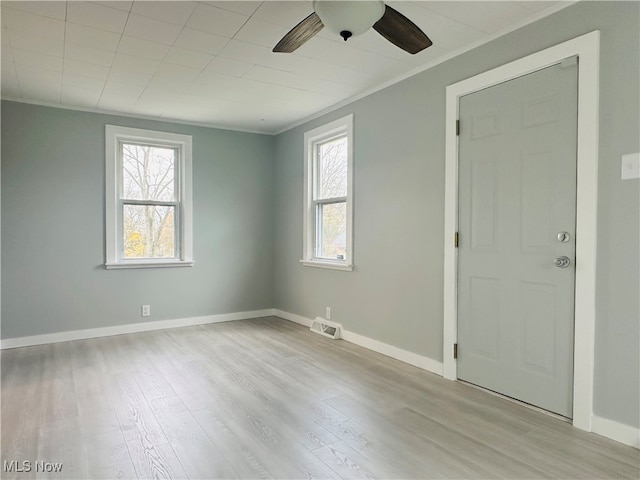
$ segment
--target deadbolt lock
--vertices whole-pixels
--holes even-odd
[[[566,243],[569,242],[570,238],[570,234],[568,232],[564,231],[557,233],[557,240],[562,243]]]

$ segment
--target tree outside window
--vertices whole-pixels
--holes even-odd
[[[176,149],[146,145],[122,143],[122,189],[124,258],[172,258],[176,256],[175,233],[176,211]]]

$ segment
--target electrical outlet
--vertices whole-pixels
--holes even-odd
[[[141,315],[142,317],[146,317],[150,316],[150,305],[142,305],[141,310]]]
[[[325,310],[325,318],[328,320],[330,320],[331,316],[331,307],[326,307]]]
[[[622,160],[621,177],[623,180],[640,178],[640,153],[633,154],[626,154],[622,156]]]

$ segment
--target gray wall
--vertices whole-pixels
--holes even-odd
[[[2,102],[2,338],[7,338],[141,322],[272,308],[272,270],[273,137],[57,109],[7,102]],[[110,124],[188,134],[193,136],[194,266],[190,267],[123,270],[104,270],[104,198],[105,124]],[[151,304],[151,318],[140,318],[141,304]]]
[[[442,361],[445,87],[450,84],[594,30],[601,29],[601,110],[598,230],[595,414],[636,427],[640,425],[639,315],[639,205],[640,193],[638,180],[620,180],[620,155],[639,151],[639,35],[640,5],[636,2],[580,2],[553,15],[281,135],[276,138],[276,202],[274,307],[311,318],[324,314],[324,306],[332,306],[332,317],[347,329],[437,360]],[[355,113],[354,232],[354,272],[342,272],[300,266],[302,239],[303,132],[351,112]]]

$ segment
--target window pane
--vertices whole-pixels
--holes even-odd
[[[347,196],[347,137],[342,137],[317,145],[317,199],[322,199]]]
[[[176,258],[175,237],[175,206],[129,205],[123,205],[123,228],[124,258]]]
[[[177,149],[164,147],[121,143],[122,153],[122,176],[123,180],[121,196],[125,199],[167,201],[175,201],[175,164]]]
[[[346,253],[346,202],[323,205],[323,204],[318,205],[318,225],[316,250],[318,258],[344,260]]]

